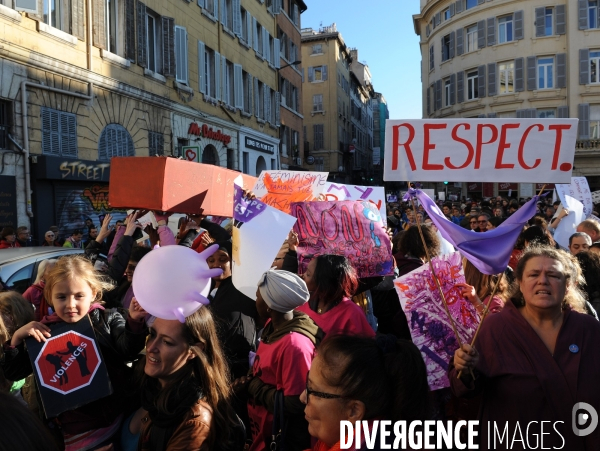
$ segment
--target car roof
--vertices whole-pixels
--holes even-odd
[[[76,253],[82,253],[84,250],[70,248],[66,248],[43,246],[39,246],[35,247],[28,247],[16,248],[0,249],[0,265],[2,265],[20,260],[25,258],[32,257],[50,258],[54,256],[58,256]]]

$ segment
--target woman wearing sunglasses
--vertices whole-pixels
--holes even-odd
[[[431,419],[431,404],[425,364],[419,351],[413,343],[387,335],[381,335],[374,339],[344,335],[327,337],[319,347],[307,377],[306,389],[301,396],[301,401],[306,404],[304,412],[309,425],[309,433],[318,440],[312,451],[332,451],[340,449],[340,421],[348,421],[354,424],[365,419],[372,426],[372,420],[410,421]],[[360,444],[366,444],[363,437]],[[380,444],[379,436],[375,443]]]
[[[52,231],[47,231],[44,236],[44,241],[41,246],[52,246],[61,247],[59,243],[56,240],[56,234]]]

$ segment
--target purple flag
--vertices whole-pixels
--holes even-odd
[[[443,237],[456,247],[478,270],[485,274],[492,275],[503,272],[506,268],[516,241],[525,223],[534,216],[539,196],[535,196],[495,229],[484,232],[475,232],[464,228],[446,219],[442,212],[430,197],[420,190],[410,189],[403,200],[407,200],[411,197],[416,197],[423,206]]]

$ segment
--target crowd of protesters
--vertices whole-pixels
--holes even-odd
[[[224,228],[201,215],[182,218],[177,235],[168,226],[168,216],[155,211],[156,225],[144,227],[149,243],[133,238],[140,226],[137,212],[118,225],[108,214],[99,228],[92,223],[63,237],[55,226],[45,233],[42,245],[85,249],[85,253],[42,262],[32,285],[22,296],[15,292],[0,292],[0,417],[11,439],[0,439],[0,449],[74,450],[340,450],[340,421],[387,421],[466,420],[526,422],[550,417],[569,418],[575,401],[600,406],[600,357],[597,351],[600,335],[600,222],[584,220],[570,239],[568,250],[559,250],[552,235],[568,211],[542,197],[536,215],[523,228],[505,273],[489,277],[464,258],[465,282],[456,286],[480,315],[490,308],[477,345],[462,344],[447,365],[451,388],[430,392],[427,380],[428,370],[419,349],[412,343],[410,328],[392,281],[415,270],[443,252],[444,241],[424,209],[406,203],[388,204],[387,230],[393,246],[394,276],[360,279],[347,257],[326,254],[313,258],[304,274],[298,274],[298,236],[291,231],[269,270],[258,281],[254,299],[240,292],[233,284],[231,226]],[[30,338],[45,342],[57,323],[74,323],[89,316],[113,389],[112,395],[48,418],[45,414],[24,343]],[[212,278],[208,305],[181,321],[150,317],[136,301],[132,282],[138,263],[157,246],[185,246],[199,252],[216,243],[218,249],[207,261],[210,268],[220,268],[223,274]],[[497,227],[525,203],[500,197],[480,202],[441,202],[441,210],[448,221],[482,234]],[[574,438],[563,424],[545,446],[560,446],[560,437],[568,437],[570,450],[596,450],[600,434]],[[29,229],[3,229],[0,249],[28,245]]]

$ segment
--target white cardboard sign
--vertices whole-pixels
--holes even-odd
[[[387,120],[384,168],[384,181],[430,181],[435,182],[440,180],[470,182],[539,182],[570,183],[573,166],[578,119],[445,119],[441,120]]]
[[[350,185],[326,182],[323,194],[326,201],[342,201],[347,200],[364,201],[368,201],[376,205],[385,224],[387,214],[386,210],[385,193],[384,187]]]
[[[570,183],[571,184],[556,184],[556,191],[563,205],[566,205],[566,196],[570,196],[583,204],[583,208],[584,220],[591,215],[593,211],[593,200],[586,177],[572,177]]]

